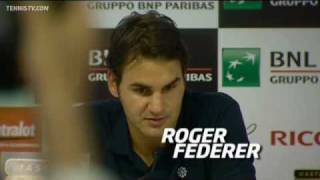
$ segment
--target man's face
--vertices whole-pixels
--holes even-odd
[[[162,136],[164,128],[175,127],[180,113],[185,87],[184,77],[179,60],[164,61],[148,59],[141,57],[125,67],[122,74],[122,79],[116,90],[124,109],[127,118],[129,129],[131,134],[154,138],[158,138]]]

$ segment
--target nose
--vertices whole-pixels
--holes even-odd
[[[151,113],[151,114],[156,116],[158,115],[162,115],[165,109],[164,100],[164,98],[162,94],[160,93],[154,93],[150,98],[149,106],[149,110]]]

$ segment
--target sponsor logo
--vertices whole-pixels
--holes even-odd
[[[87,3],[87,8],[90,10],[133,10],[134,6],[134,2],[130,2],[112,1],[92,1]]]
[[[274,146],[294,146],[298,145],[305,146],[316,146],[314,145],[320,146],[320,132],[309,131],[307,130],[298,132],[296,131],[289,131],[289,132],[278,130],[273,130],[275,131],[271,131],[271,145]]]
[[[88,74],[88,80],[91,82],[106,82],[107,80],[107,73],[96,72],[92,72]],[[107,71],[106,68],[101,68],[101,70],[102,71]],[[100,70],[100,69],[95,69],[96,71],[99,70]]]
[[[199,1],[201,2],[195,1],[162,1],[166,4],[164,4],[164,8],[167,10],[213,10],[215,7],[215,1]]]
[[[269,2],[271,6],[276,7],[314,7],[318,6],[318,0],[269,0],[271,1],[267,1]]]
[[[106,50],[90,50],[89,53],[89,60],[88,64],[90,68],[89,70],[88,79],[91,82],[106,82],[107,80],[107,70],[106,65],[107,67],[106,59],[108,55],[109,52],[108,49],[104,49]]]
[[[294,174],[296,179],[297,179],[297,180],[301,178],[302,179],[320,179],[320,169],[318,170],[313,170],[310,169],[306,170],[295,170]]]
[[[157,10],[161,8],[168,10],[211,10],[215,8],[215,1],[131,1],[118,1],[114,0],[116,1],[105,1],[91,2],[87,3],[87,8],[90,10],[135,10],[133,9],[140,10]]]
[[[188,68],[187,71],[186,77],[185,77],[187,82],[212,82],[213,78],[212,68]]]
[[[258,10],[262,9],[263,6],[262,1],[258,1],[240,0],[227,0],[229,1],[224,1],[224,9],[227,10]]]
[[[8,159],[5,163],[5,171],[8,176],[25,175],[41,175],[46,167],[46,161],[37,159],[23,159],[11,158],[13,159]]]
[[[311,53],[308,51],[270,51],[270,61],[271,73],[270,82],[273,84],[319,84],[319,77],[316,73],[320,73],[320,69],[317,68],[317,64],[312,63]]]
[[[223,74],[223,86],[232,87],[256,87],[260,86],[260,48],[222,48]]]
[[[33,124],[29,126],[25,125],[23,121],[20,121],[18,125],[10,125],[2,124],[0,127],[0,138],[31,138],[35,137],[35,125],[33,125]]]

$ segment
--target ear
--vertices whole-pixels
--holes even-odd
[[[109,70],[108,70],[107,74],[108,86],[109,91],[114,97],[118,98],[119,96],[117,81],[116,82],[117,78],[113,72]]]

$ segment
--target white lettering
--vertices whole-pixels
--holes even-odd
[[[281,7],[281,6],[284,7],[289,7],[304,6],[302,7],[309,6],[314,6],[314,7],[318,5],[318,0],[271,0],[269,1],[272,6]]]
[[[165,128],[164,131],[164,133],[162,137],[161,143],[166,143],[166,142],[170,143],[174,143],[173,137],[175,133],[175,129],[171,128]]]
[[[176,144],[173,156],[173,158],[177,158],[179,153],[183,153],[186,146],[186,144]]]
[[[35,127],[34,125],[28,126],[26,126],[22,120],[21,122],[20,120],[19,125],[10,125],[12,126],[6,125],[4,124],[0,126],[0,137],[35,137]]]

